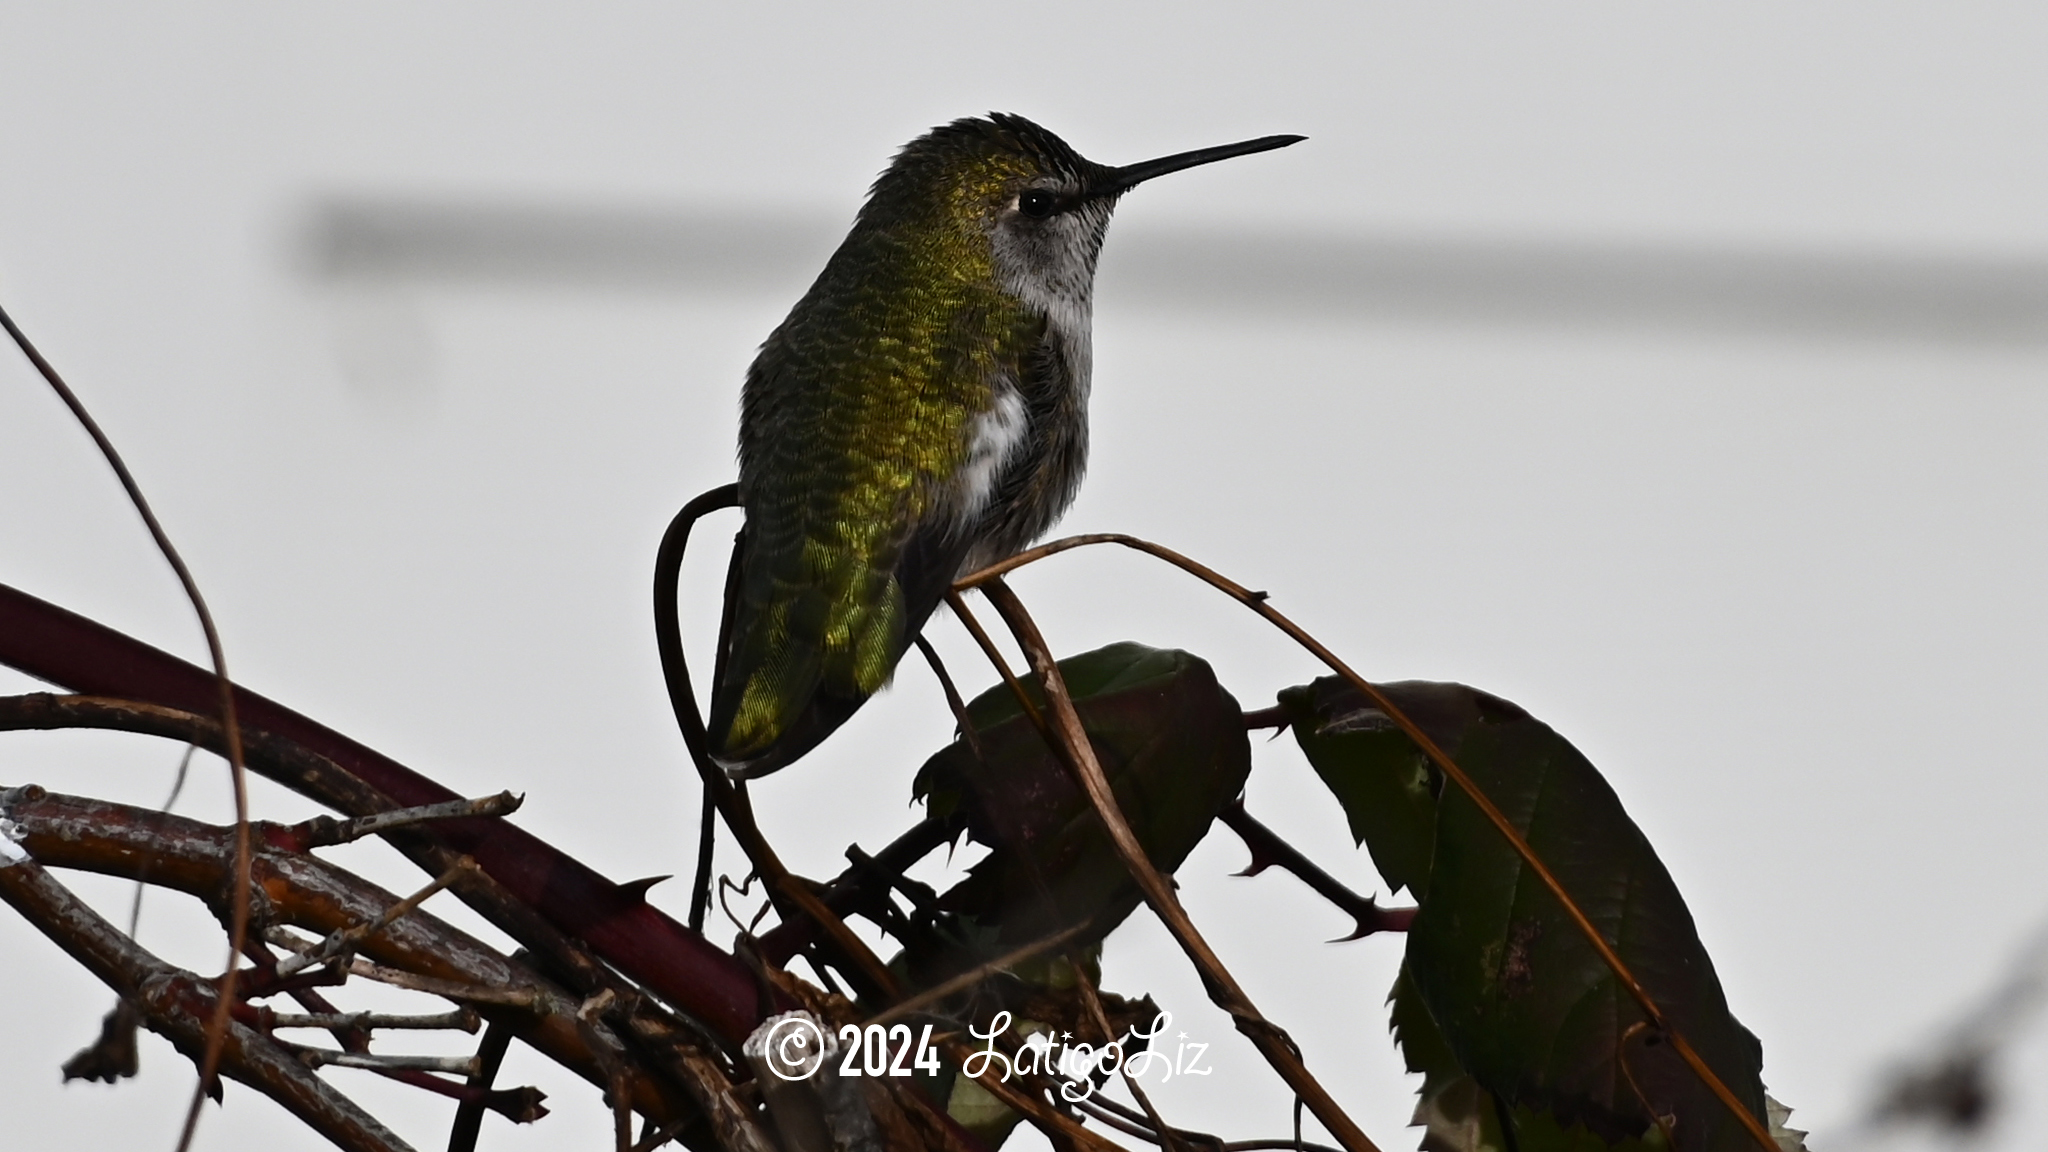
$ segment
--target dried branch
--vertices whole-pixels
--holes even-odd
[[[504,1022],[537,1051],[601,1088],[609,1083],[591,1043],[589,1027],[575,1015],[580,998],[429,914],[418,912],[394,921],[361,942],[360,951],[378,965],[411,973],[413,986],[476,1004],[483,1016]],[[93,800],[42,793],[12,802],[9,813],[27,833],[22,846],[45,865],[132,877],[147,868],[152,883],[217,903],[231,873],[231,830],[176,816]],[[266,920],[303,927],[322,936],[377,920],[399,899],[323,861],[260,844],[252,864]],[[637,1084],[634,1108],[664,1123],[695,1112],[688,1090],[677,1091],[668,1078],[646,1077]],[[297,951],[306,944],[272,933],[272,940]],[[506,1003],[506,992],[527,1001],[519,1008]],[[261,968],[250,976],[271,975]]]
[[[476,1071],[478,1064],[475,1057],[445,1057],[414,1055],[393,1055],[362,1053],[307,1047],[280,1041],[280,1045],[306,1066],[315,1069],[329,1065],[379,1071],[414,1070],[468,1076]]]
[[[950,710],[955,716],[960,737],[965,740],[977,761],[986,760],[978,734],[969,720],[965,701],[935,648],[921,632],[914,638],[914,645],[923,657],[939,683]]]
[[[1103,1106],[1105,1101],[1091,1097],[1073,1103],[1076,1110],[1119,1131],[1154,1145],[1164,1146],[1161,1135],[1142,1119],[1142,1112],[1136,1120],[1120,1112]]]
[[[1020,705],[1023,714],[1047,741],[1050,746],[1057,748],[1057,738],[1044,715],[1032,700],[990,636],[970,609],[957,587],[947,593],[946,602],[968,631]]]
[[[737,1047],[763,1015],[752,975],[734,957],[580,862],[501,818],[457,818],[384,833],[386,839],[435,876],[457,855],[471,854],[491,880],[457,884],[455,894],[519,942],[554,961],[546,936],[583,940],[585,951],[701,1021],[724,1043]],[[220,750],[220,727],[203,716],[213,678],[182,660],[14,589],[0,584],[0,661],[40,679],[95,696],[136,701],[170,715],[100,715],[95,724],[44,697],[0,700],[0,728],[108,726],[166,736]],[[262,696],[238,687],[234,693],[251,745],[251,768],[350,817],[459,799],[456,794],[400,764]],[[254,746],[261,740],[280,755],[266,764]]]
[[[203,1060],[220,1000],[212,981],[168,964],[148,952],[55,881],[45,869],[36,846],[28,848],[33,858],[0,865],[0,897],[138,1011],[145,1026],[165,1037],[196,1064]],[[403,1152],[408,1145],[267,1037],[232,1020],[220,1030],[219,1072],[271,1097],[319,1134],[349,1152]]]
[[[392,829],[451,818],[506,816],[518,811],[525,801],[523,796],[505,791],[493,796],[398,809],[372,815],[342,820],[322,815],[294,826],[288,832],[300,850],[343,844]]]
[[[679,954],[664,948],[665,936],[651,932],[642,951],[600,958],[541,913],[562,895],[552,886],[558,882],[576,893],[594,873],[579,863],[553,864],[560,854],[506,824],[486,823],[539,847],[521,863],[536,870],[513,876],[517,891],[482,873],[459,878],[452,889],[459,898],[531,951],[550,974],[585,995],[604,985],[624,986],[607,962],[615,959],[621,969],[653,971],[650,987],[693,1011],[712,1010],[707,1023],[733,1025],[760,1010],[750,976],[743,1004],[723,986],[719,968],[737,963],[693,935],[694,947]],[[35,694],[0,698],[0,729],[84,727],[111,728],[207,744],[218,737],[218,729],[207,718],[180,710],[122,700]],[[251,731],[249,747],[253,770],[344,811],[382,812],[398,806],[326,757],[263,731]],[[736,1043],[721,1030],[711,1035],[638,994],[628,998],[622,1026],[667,1065],[700,1106],[730,1085],[706,1083],[675,1054],[679,1045]],[[522,1003],[520,991],[452,983],[440,987],[432,978],[392,971],[365,975],[478,1005]],[[381,834],[422,867],[438,875],[451,867],[458,854],[421,830],[400,827]],[[584,932],[585,939],[606,937],[614,920]],[[275,834],[289,845],[288,829],[264,826],[265,843]],[[696,966],[701,951],[717,959],[718,966]],[[0,618],[6,615],[7,591],[0,587]],[[707,987],[698,987],[686,977],[700,975]],[[531,904],[519,893],[540,891]],[[495,839],[472,840],[493,850]],[[593,897],[602,909],[607,898],[600,892]],[[436,835],[455,822],[440,821]],[[8,635],[0,629],[0,649]]]
[[[352,959],[348,974],[381,983],[438,996],[457,1002],[469,1004],[503,1005],[531,1009],[545,1001],[546,993],[534,988],[497,988],[463,984],[455,981],[441,980],[374,964],[357,957]]]
[[[379,1075],[456,1100],[459,1106],[495,1111],[517,1124],[531,1123],[549,1114],[544,1105],[545,1094],[531,1086],[502,1090],[455,1083],[425,1072],[401,1069],[382,1069]],[[348,1026],[354,1019],[367,1017],[373,1023],[385,1018],[373,1013],[343,1013],[313,987],[290,987],[284,991],[311,1015],[298,1018],[334,1021],[326,1027],[340,1044],[349,1051],[367,1053],[371,1036],[366,1029]],[[289,1020],[289,1016],[264,1006],[243,1003],[234,1006],[235,1019],[269,1033],[265,1021]],[[247,983],[253,992],[265,972],[275,970],[276,956],[260,941],[251,940],[244,952],[260,966]],[[439,1017],[399,1017],[395,1020],[446,1021],[466,1031],[475,1031],[479,1019],[465,1008]],[[332,973],[338,981],[346,978],[344,973]]]
[[[256,1008],[251,1019],[245,1021],[266,1032],[282,1029],[348,1030],[365,1032],[378,1029],[397,1030],[457,1030],[473,1034],[481,1028],[481,1018],[472,1010],[465,1008],[434,1015],[404,1015],[364,1011],[351,1013],[333,1012],[302,1014],[282,1013],[266,1008]]]
[[[1170,884],[1158,872],[1122,816],[1049,647],[1019,600],[998,578],[981,584],[984,594],[1004,618],[1038,674],[1057,741],[1054,748],[1071,769],[1096,810],[1111,841],[1146,900],[1200,972],[1213,1001],[1226,1012],[1284,1080],[1348,1152],[1379,1152],[1374,1144],[1310,1073],[1292,1042],[1284,1032],[1261,1015],[1186,914]]]
[[[474,862],[464,857],[450,870],[427,885],[382,911],[369,920],[335,930],[316,948],[301,953],[276,965],[276,977],[286,978],[305,968],[352,953],[366,940],[416,908],[426,899],[447,887],[459,876],[474,869]]]
[[[1036,547],[962,578],[955,588],[1001,587],[1001,575],[1041,559],[1073,548],[1110,542],[1157,557],[1199,578],[1259,614],[1315,656],[1372,702],[1469,798],[1557,900],[1569,919],[1682,1059],[1745,1128],[1763,1152],[1780,1152],[1761,1120],[1749,1111],[1669,1020],[1635,975],[1502,811],[1428,734],[1382,693],[1307,632],[1267,603],[1268,593],[1248,589],[1172,549],[1124,534],[1091,534],[1064,538]]]

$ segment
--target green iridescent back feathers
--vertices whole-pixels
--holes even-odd
[[[912,142],[877,182],[851,233],[783,324],[767,339],[749,373],[742,406],[740,492],[746,515],[736,609],[708,726],[719,758],[749,774],[772,770],[808,749],[882,686],[955,575],[969,544],[947,504],[949,482],[968,464],[976,419],[995,403],[995,381],[1020,379],[1046,331],[1046,320],[999,286],[987,222],[1051,162],[1092,166],[1046,134],[1062,157],[1003,120],[958,122]]]

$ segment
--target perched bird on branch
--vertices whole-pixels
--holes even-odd
[[[1302,136],[1270,136],[1119,167],[1089,162],[1056,136],[1021,116],[994,114],[941,126],[906,145],[874,185],[850,232],[811,288],[763,345],[747,376],[741,412],[739,494],[745,513],[731,617],[708,722],[714,755],[732,776],[751,777],[774,771],[811,750],[882,686],[956,577],[1024,549],[1051,526],[1074,498],[1086,458],[1093,280],[1108,221],[1120,196],[1146,179],[1213,161],[1288,146]]]

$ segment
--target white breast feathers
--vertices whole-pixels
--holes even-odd
[[[974,419],[972,427],[968,459],[958,478],[950,504],[958,531],[970,531],[989,504],[999,479],[1012,458],[1024,446],[1029,430],[1024,400],[1013,382],[1002,380],[995,383],[993,405]]]

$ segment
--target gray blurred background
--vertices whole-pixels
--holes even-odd
[[[0,21],[0,295],[120,443],[211,598],[237,678],[468,792],[525,791],[521,822],[616,878],[688,871],[697,804],[659,687],[645,592],[658,532],[683,499],[731,478],[736,391],[752,351],[813,276],[892,150],[931,124],[996,108],[1030,115],[1105,163],[1281,131],[1308,143],[1148,185],[1121,205],[1100,272],[1092,476],[1063,530],[1128,530],[1186,551],[1257,588],[1376,678],[1456,678],[1515,699],[1561,729],[1602,766],[1685,890],[1737,1013],[1765,1042],[1767,1082],[1821,1147],[1943,1147],[1929,1128],[1863,1128],[1892,1071],[1936,1056],[2015,969],[2048,910],[2040,739],[2047,688],[2048,82],[2038,6],[1902,4],[1473,7],[1046,3],[1000,5],[6,5]],[[1244,850],[1219,835],[1180,874],[1189,904],[1259,1002],[1384,1148],[1412,1148],[1412,1091],[1385,1032],[1398,937],[1327,946],[1347,925],[1282,874],[1233,880]],[[0,372],[0,579],[198,659],[198,629],[89,443],[11,352]],[[111,996],[23,924],[0,916],[0,1147],[170,1146],[191,1073],[165,1043],[146,1039],[139,1082],[58,1088],[58,1064],[92,1037]],[[1240,610],[1133,555],[1075,554],[1015,581],[1061,650],[1130,638],[1202,652],[1248,707],[1319,670]],[[798,871],[830,875],[851,841],[873,848],[909,822],[908,778],[951,727],[931,677],[914,665],[828,746],[756,790],[768,832]],[[1239,1138],[1284,1134],[1290,1102],[1142,916],[1109,941],[1108,986],[1155,995],[1212,1054],[1213,1075],[1154,1090],[1169,1120]],[[0,781],[161,803],[179,750],[119,736],[0,739]],[[1257,747],[1249,806],[1358,889],[1377,880],[1287,740]],[[2004,1091],[1977,1148],[2038,1148],[2048,1047],[2018,1012],[2028,980],[1989,1017],[2016,1025],[1990,1070]],[[608,1128],[594,1092],[516,1056],[500,1080],[541,1084],[558,1114],[529,1129],[487,1128],[489,1149],[602,1147]],[[303,1147],[314,1140],[256,1095],[231,1086],[200,1147]],[[217,969],[216,937],[196,907],[159,897],[144,908],[143,941],[181,963]],[[445,1140],[446,1102],[342,1070],[335,1078],[426,1148]],[[225,772],[202,759],[179,810],[223,818]],[[687,581],[695,637],[712,629],[719,562]],[[971,689],[990,681],[948,619],[931,633]],[[370,846],[341,857],[393,887],[413,887],[408,867]],[[259,786],[258,815],[297,819],[305,803]],[[124,912],[122,885],[79,885]]]

